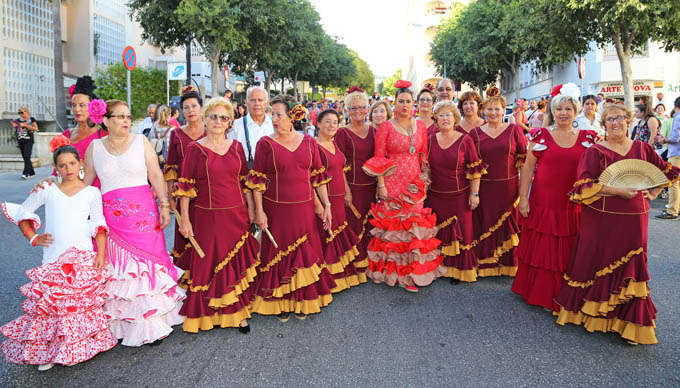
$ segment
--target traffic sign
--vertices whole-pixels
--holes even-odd
[[[126,46],[123,51],[123,63],[127,70],[131,71],[135,68],[136,64],[136,54],[134,48],[131,46]]]

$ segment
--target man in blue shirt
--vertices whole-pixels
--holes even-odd
[[[668,145],[668,150],[667,154],[668,158],[668,162],[675,166],[680,166],[680,96],[674,100],[673,121],[667,137],[662,139],[657,135],[657,139]],[[680,208],[680,182],[676,182],[669,187],[669,193],[668,206],[667,210],[656,216],[656,218],[663,219],[677,219]]]

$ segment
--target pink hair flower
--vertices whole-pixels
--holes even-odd
[[[93,99],[88,105],[88,111],[90,120],[94,123],[102,123],[104,114],[106,114],[107,106],[106,102],[100,99]]]
[[[75,89],[75,84],[74,84],[70,86],[68,90],[69,95],[69,99],[72,99]]]

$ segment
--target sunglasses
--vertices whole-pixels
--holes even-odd
[[[219,122],[225,122],[223,123],[229,122],[230,118],[230,116],[223,115],[209,114],[209,119],[213,121],[218,121],[219,118]]]
[[[19,116],[20,115],[24,113],[23,111],[18,111]]]

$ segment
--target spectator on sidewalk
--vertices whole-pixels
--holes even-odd
[[[18,146],[20,148],[22,157],[24,162],[24,166],[21,178],[25,180],[29,177],[34,176],[35,172],[33,168],[31,158],[34,141],[34,132],[38,132],[38,126],[35,118],[31,117],[29,108],[26,106],[21,106],[18,111],[20,118],[13,121],[17,136]]]
[[[680,96],[674,102],[674,114],[671,128],[667,137],[663,138],[661,136],[657,136],[657,140],[669,145],[667,154],[668,158],[668,162],[674,166],[680,166]],[[680,182],[677,181],[669,187],[668,209],[655,217],[661,219],[677,219],[680,208]]]
[[[148,134],[154,122],[155,115],[156,109],[157,104],[149,104],[147,108],[147,117],[145,117],[140,127],[139,133],[143,134],[143,135],[148,137]]]

